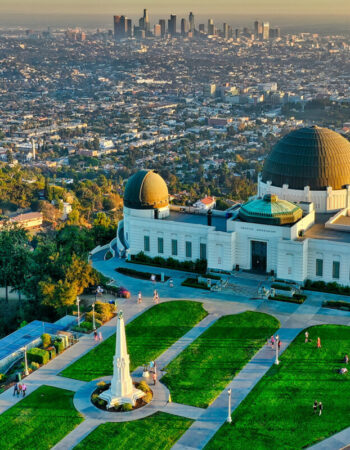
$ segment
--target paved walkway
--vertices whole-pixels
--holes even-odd
[[[89,418],[80,423],[77,427],[57,444],[51,450],[65,450],[72,449],[95,429],[105,421],[91,419]]]
[[[228,398],[227,389],[231,387],[232,395],[231,414],[244,399],[275,362],[275,350],[266,344],[237,375],[227,387],[207,409],[203,413],[195,423],[190,427],[173,447],[174,450],[179,450],[185,448],[191,448],[202,449],[225,422],[228,416]],[[283,328],[278,331],[282,344],[281,354],[302,329],[300,328]]]
[[[350,449],[350,428],[348,428],[315,445],[311,447],[310,448],[310,449],[315,450],[335,450],[346,449],[344,448]]]

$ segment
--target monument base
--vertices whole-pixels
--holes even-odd
[[[122,397],[116,397],[112,395],[111,388],[106,391],[102,392],[99,396],[99,397],[107,402],[107,408],[111,408],[117,405],[121,405],[124,404],[129,403],[135,406],[136,400],[143,397],[146,393],[136,388],[133,388],[132,392]]]

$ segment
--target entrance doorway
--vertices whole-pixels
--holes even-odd
[[[266,242],[258,241],[251,241],[251,252],[252,270],[253,270],[260,273],[266,273],[267,263],[267,244]]]

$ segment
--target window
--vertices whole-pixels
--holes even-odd
[[[319,277],[323,276],[323,259],[316,259],[316,276],[321,276]]]
[[[160,238],[159,236],[158,241],[158,253],[163,254],[164,252],[164,242],[163,238]]]
[[[332,274],[333,278],[338,279],[340,278],[340,262],[338,261],[333,261],[333,272]]]
[[[150,237],[148,236],[144,236],[144,251],[148,251],[146,252],[150,251]]]
[[[192,243],[190,241],[186,241],[186,256],[187,258],[191,258],[192,256]]]
[[[177,245],[178,243],[176,239],[173,239],[171,242],[172,251],[172,255],[175,256],[177,256],[178,252],[178,245]]]
[[[205,260],[207,256],[206,255],[206,244],[204,243],[200,243],[200,259]]]

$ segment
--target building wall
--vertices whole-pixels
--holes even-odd
[[[302,190],[289,189],[287,184],[282,187],[277,187],[272,185],[269,181],[265,183],[259,177],[258,184],[258,196],[262,197],[266,194],[276,194],[279,198],[293,202],[301,202],[299,201],[313,202],[317,212],[331,212],[348,207],[350,207],[350,189],[349,185],[346,189],[334,190],[330,187],[323,191],[312,191],[307,187]]]

